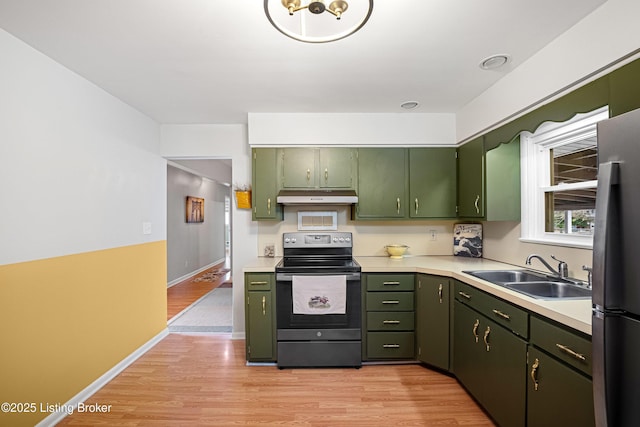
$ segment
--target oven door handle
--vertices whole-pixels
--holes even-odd
[[[281,282],[290,282],[293,280],[293,276],[335,276],[342,275],[346,276],[346,281],[355,281],[361,279],[361,273],[346,273],[340,274],[342,273],[312,274],[302,274],[280,273],[276,273],[276,281]]]

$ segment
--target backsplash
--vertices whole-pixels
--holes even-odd
[[[402,244],[410,246],[405,256],[428,255],[453,255],[453,226],[457,221],[453,220],[441,221],[351,221],[351,206],[325,206],[284,206],[284,221],[278,222],[260,221],[258,227],[259,233],[258,237],[259,253],[263,257],[266,248],[273,245],[275,249],[275,256],[282,256],[282,234],[286,232],[297,232],[297,211],[337,211],[337,217],[338,231],[349,232],[353,233],[354,250],[354,256],[387,256],[385,246],[391,244]]]

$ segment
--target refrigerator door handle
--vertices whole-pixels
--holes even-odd
[[[604,332],[604,313],[594,310],[592,320],[592,340],[593,352],[592,356],[593,368],[593,386],[595,425],[598,427],[608,427],[608,413],[607,415],[608,394],[606,388],[606,368]]]
[[[609,242],[613,234],[612,227],[612,222],[616,218],[611,218],[612,214],[613,200],[613,186],[619,183],[619,162],[607,162],[599,164],[598,173],[598,182],[596,204],[596,218],[594,234],[593,252],[592,295],[593,303],[599,309],[606,306],[605,301],[605,291],[604,286],[607,274],[606,268],[607,262],[607,251],[610,245]]]

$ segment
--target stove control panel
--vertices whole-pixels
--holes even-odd
[[[332,247],[352,247],[352,233],[346,232],[324,232],[308,233],[299,232],[295,233],[283,233],[283,246],[286,248],[309,248]]]

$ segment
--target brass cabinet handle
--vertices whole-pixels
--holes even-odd
[[[562,351],[571,356],[581,361],[586,361],[586,357],[582,354],[578,353],[574,351],[568,347],[560,344],[556,344],[556,348],[557,347]]]
[[[264,317],[266,314],[266,296],[262,296],[262,313]]]
[[[398,320],[385,320],[384,319],[383,324],[400,324],[400,321]]]
[[[400,211],[400,198],[397,198],[397,212],[399,215]]]
[[[400,345],[398,344],[383,344],[383,348],[400,348]]]
[[[381,302],[383,303],[381,304],[399,304],[399,301],[397,300],[385,300]]]
[[[271,200],[269,197],[267,200],[267,205],[268,213],[270,216],[271,212]]]
[[[415,213],[418,214],[419,208],[419,203],[418,198],[415,198]]]
[[[307,169],[306,176],[307,174],[307,181],[310,181],[310,169]]]
[[[493,308],[493,313],[502,318],[508,320],[510,320],[510,316],[509,315],[504,313],[498,310],[494,309]]]
[[[438,291],[439,303],[442,304],[443,302],[443,285],[441,284],[439,284]]]
[[[473,334],[475,338],[475,342],[478,343],[479,339],[477,332],[479,325],[479,319],[476,319],[473,326]]]
[[[477,213],[479,214],[480,212],[478,202],[479,204],[480,195],[477,195],[474,204],[475,208]]]
[[[387,281],[383,282],[384,287],[385,286],[392,285],[400,285],[400,282],[398,281]]]
[[[459,295],[469,300],[471,299],[471,295],[465,293],[461,291],[459,291]]]
[[[538,358],[536,358],[532,366],[531,370],[530,375],[533,381],[534,387],[534,391],[538,391],[539,385],[537,378],[537,371],[539,367],[539,363],[540,363]]]
[[[328,168],[325,168],[324,174],[325,178],[325,182],[329,181],[328,180]]]
[[[486,351],[489,352],[490,350],[490,346],[489,341],[488,339],[491,331],[489,326],[488,325],[486,331],[485,329],[484,338],[484,342],[486,346]]]
[[[266,281],[254,281],[250,282],[251,287],[252,286],[262,285],[266,285],[269,283]]]

